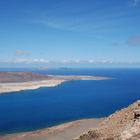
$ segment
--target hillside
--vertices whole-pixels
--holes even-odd
[[[34,81],[43,80],[50,79],[50,77],[45,75],[38,74],[30,72],[0,72],[0,83],[16,83],[25,82]]]
[[[89,130],[89,131],[74,139],[75,140],[139,140],[140,138],[140,101],[138,101],[128,107],[119,111],[120,112],[116,112],[108,117],[107,119],[100,124],[98,128]]]

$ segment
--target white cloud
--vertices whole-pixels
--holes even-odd
[[[75,27],[80,24],[78,20],[73,20],[75,21],[71,20],[73,21],[68,20],[68,21],[63,19],[59,20],[55,20],[51,19],[53,20],[45,19],[38,19],[40,18],[32,20],[33,23],[35,23],[43,25],[47,27],[50,27],[56,29],[72,30],[75,30]]]
[[[24,50],[16,50],[15,55],[18,56],[22,56],[31,54],[31,52]]]
[[[93,59],[87,60],[82,60],[78,59],[74,60],[60,60],[56,61],[44,59],[43,58],[39,59],[35,58],[36,59],[21,59],[9,60],[5,60],[1,59],[0,62],[0,64],[55,64],[53,65],[58,64],[62,65],[65,64],[71,64],[69,65],[76,64],[80,65],[84,64],[95,65],[99,64],[103,65],[108,64],[117,64],[115,65],[122,64],[140,64],[140,62],[132,61],[120,61],[104,60],[91,60]]]
[[[41,63],[39,64],[43,63],[45,64],[50,62],[48,61],[50,60],[42,59],[38,59],[34,58],[36,59],[21,59],[9,60],[10,61],[7,60],[8,63],[17,63],[15,64],[21,63],[26,64],[30,64]],[[4,62],[4,61],[3,60],[3,62]]]

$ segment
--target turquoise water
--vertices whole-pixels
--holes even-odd
[[[0,95],[0,133],[3,134],[18,132],[29,131],[52,126],[62,123],[78,119],[95,117],[95,118],[107,116],[115,111],[127,106],[140,98],[140,69],[57,69],[53,70],[39,70],[41,71],[33,70],[36,72],[46,74],[83,75],[92,75],[107,76],[116,78],[112,80],[96,81],[72,81],[64,83],[56,87],[46,88],[41,88],[36,90],[32,90],[3,94]]]

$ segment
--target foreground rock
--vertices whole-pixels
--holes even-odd
[[[100,124],[98,128],[89,130],[87,133],[84,133],[80,136],[74,139],[75,140],[140,140],[140,101],[137,101],[137,102],[124,109],[123,109],[118,112],[116,112],[108,117],[107,119]]]

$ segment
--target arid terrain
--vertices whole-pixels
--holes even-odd
[[[96,128],[91,129],[87,132],[76,138],[73,140],[140,140],[140,101],[138,101],[128,107],[123,109],[119,111],[114,113],[111,115]]]
[[[0,93],[5,93],[21,91],[22,90],[26,90],[37,89],[41,87],[51,87],[56,86],[64,82],[74,80],[107,80],[112,79],[107,77],[93,76],[73,76],[75,75],[70,76],[54,75],[45,75],[29,72],[0,72]]]
[[[0,83],[16,83],[25,82],[36,81],[50,79],[52,78],[46,75],[43,75],[35,73],[29,72],[0,72]]]

